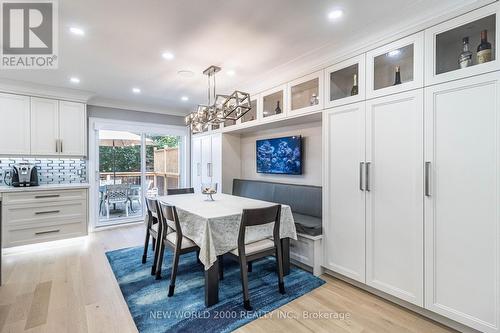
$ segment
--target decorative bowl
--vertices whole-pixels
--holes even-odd
[[[206,195],[208,196],[207,200],[212,201],[214,201],[212,195],[217,193],[217,183],[209,183],[205,184],[202,184],[201,191],[201,193]]]

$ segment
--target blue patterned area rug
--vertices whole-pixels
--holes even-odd
[[[285,277],[286,294],[279,294],[278,288],[275,259],[271,257],[253,263],[253,270],[249,275],[250,298],[254,311],[248,312],[244,310],[243,306],[239,264],[232,260],[225,260],[224,278],[219,284],[219,303],[209,308],[204,307],[204,275],[203,266],[197,262],[195,253],[181,255],[179,265],[174,297],[167,297],[172,261],[172,252],[166,251],[164,257],[162,280],[156,280],[150,275],[152,259],[152,250],[148,254],[147,264],[141,264],[143,246],[111,251],[106,253],[108,259],[139,332],[143,333],[158,332],[230,332],[303,295],[322,285],[324,281],[305,271],[292,267],[289,275]]]

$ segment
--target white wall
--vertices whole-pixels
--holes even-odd
[[[322,186],[322,136],[321,138],[322,129],[321,122],[317,122],[301,125],[289,126],[241,135],[241,179],[248,179],[298,184]],[[256,140],[280,137],[289,136],[302,135],[303,139],[303,175],[280,175],[260,174],[256,172]]]

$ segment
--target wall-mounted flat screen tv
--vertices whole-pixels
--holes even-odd
[[[276,174],[301,175],[302,173],[302,136],[289,136],[291,137],[273,138],[274,139],[257,140],[256,145],[256,154],[257,172],[259,173]]]

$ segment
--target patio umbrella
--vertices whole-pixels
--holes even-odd
[[[115,147],[123,147],[137,145],[141,145],[141,136],[130,132],[125,131],[103,130],[99,130],[99,146],[108,146],[113,147],[113,181],[116,181],[115,153]],[[145,141],[146,145],[154,145],[154,141],[146,137]]]

